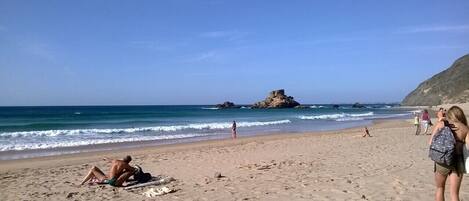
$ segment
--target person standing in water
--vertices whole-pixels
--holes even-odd
[[[237,122],[233,121],[232,126],[232,139],[236,139],[237,138],[236,123]]]

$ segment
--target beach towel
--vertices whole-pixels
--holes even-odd
[[[172,189],[169,188],[165,186],[161,188],[152,188],[143,193],[146,197],[154,197],[162,195],[173,192],[176,192],[174,191],[176,190]]]

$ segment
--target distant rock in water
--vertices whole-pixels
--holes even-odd
[[[451,67],[437,74],[421,83],[417,88],[405,97],[401,104],[407,106],[428,106],[444,104],[464,103],[469,102],[469,54],[468,54],[456,60]]]
[[[358,103],[353,104],[352,107],[353,108],[365,108],[365,106],[357,102]]]
[[[277,90],[270,92],[269,96],[263,101],[258,102],[253,105],[252,108],[291,108],[301,105],[296,101],[295,101],[293,97],[285,95],[285,91],[282,89],[278,90]]]
[[[338,105],[333,105],[334,110],[335,109],[339,109],[341,107]]]
[[[221,104],[216,104],[218,105],[214,106],[220,109],[236,108],[240,108],[240,106],[237,106],[232,102],[227,101]]]

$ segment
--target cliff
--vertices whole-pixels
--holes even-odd
[[[469,54],[468,54],[458,59],[447,69],[422,82],[418,87],[405,97],[401,104],[407,106],[422,106],[426,105],[430,106],[435,105],[447,104],[464,103],[469,102]]]

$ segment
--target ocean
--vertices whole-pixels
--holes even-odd
[[[376,104],[368,105],[364,108],[354,108],[350,105],[342,105],[338,108],[325,104],[323,105],[309,105],[305,108],[279,109],[252,109],[247,106],[236,109],[218,109],[212,106],[197,105],[183,106],[64,106],[42,107],[0,107],[0,160],[23,158],[71,153],[113,149],[124,146],[128,147],[151,146],[172,143],[180,143],[203,140],[229,138],[231,133],[231,127],[232,121],[237,121],[238,136],[245,136],[278,133],[298,133],[310,131],[321,131],[334,130],[366,125],[370,124],[372,120],[378,119],[401,118],[410,118],[412,111],[387,104]]]

